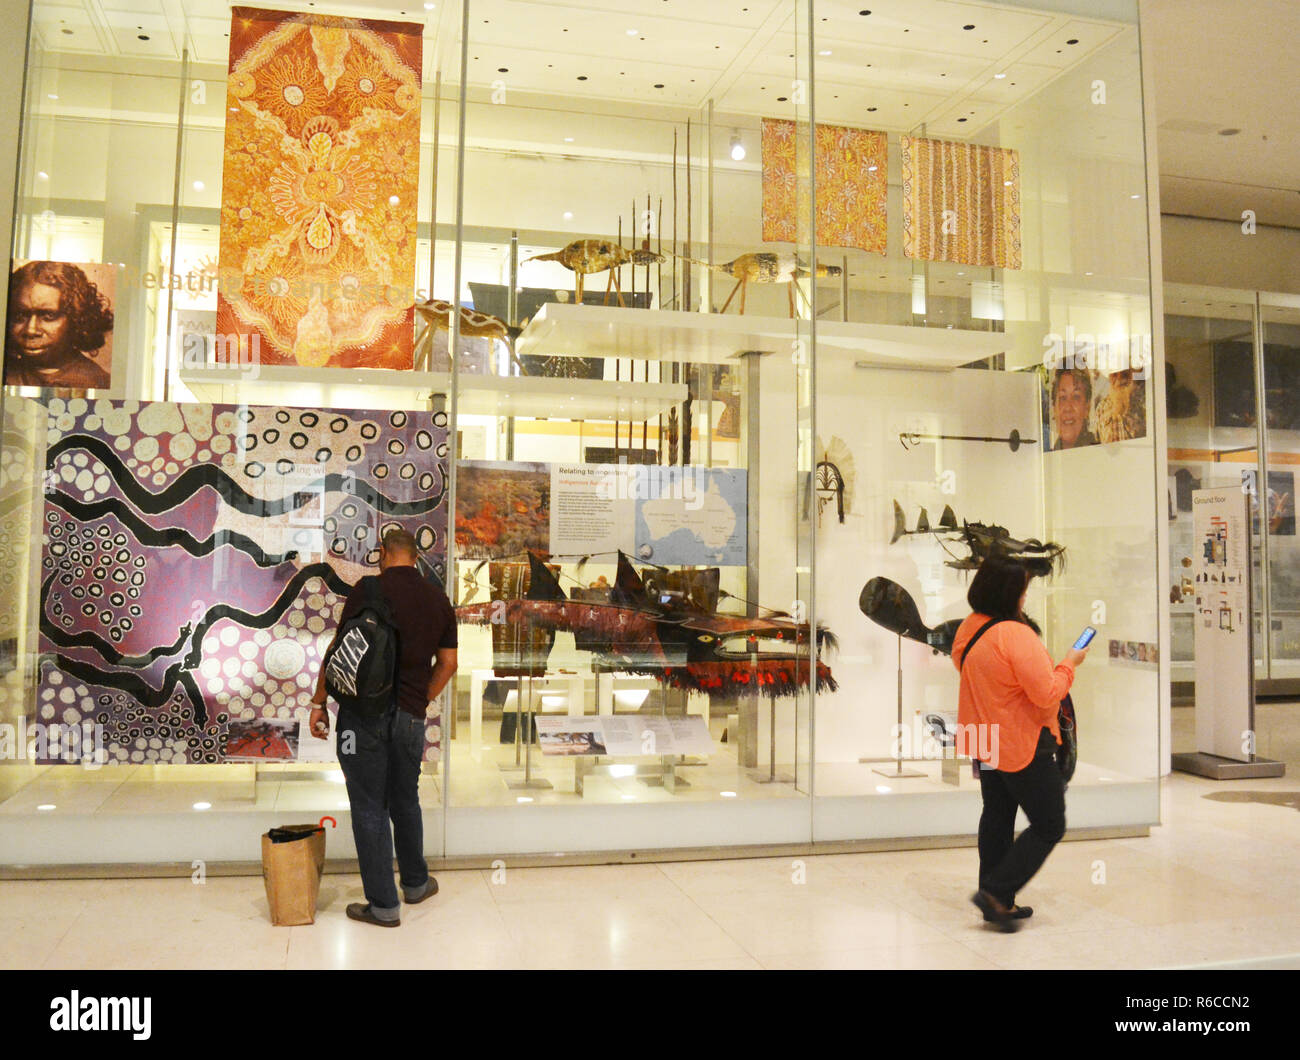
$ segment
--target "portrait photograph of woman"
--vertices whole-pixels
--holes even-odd
[[[113,266],[45,261],[32,261],[17,265],[11,274],[5,338],[4,385],[67,389],[75,391],[104,390],[111,385],[114,272]]]

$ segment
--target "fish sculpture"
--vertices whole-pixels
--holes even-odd
[[[558,251],[525,259],[524,263],[535,261],[556,261],[575,273],[575,304],[582,305],[585,276],[609,270],[610,275],[604,303],[608,303],[611,287],[616,292],[618,304],[625,308],[618,271],[622,265],[646,266],[664,261],[663,255],[644,248],[626,249],[614,241],[587,239],[574,241]]]

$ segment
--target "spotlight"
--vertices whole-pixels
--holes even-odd
[[[739,133],[735,132],[731,137],[730,142],[730,157],[735,161],[741,161],[745,159],[746,155],[746,150],[742,141]]]

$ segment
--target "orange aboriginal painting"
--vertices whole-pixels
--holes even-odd
[[[887,230],[887,136],[882,132],[819,124],[815,128],[817,221],[816,238],[818,246],[849,247],[885,254]],[[807,142],[793,121],[762,119],[763,241],[806,242],[806,224],[799,223],[807,214]]]
[[[405,368],[413,367],[414,282],[423,28],[416,25],[234,7],[232,18],[223,179],[217,333],[228,338],[217,359],[306,366]]]
[[[904,255],[910,258],[1013,269],[1022,268],[1019,154],[1013,149],[909,137],[900,135],[900,155],[903,190]]]

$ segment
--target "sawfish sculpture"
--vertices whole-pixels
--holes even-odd
[[[575,304],[582,305],[585,276],[607,271],[611,272],[604,300],[607,305],[611,288],[616,292],[618,304],[625,308],[618,271],[622,265],[646,266],[662,262],[664,256],[646,248],[626,249],[613,241],[588,239],[574,241],[558,251],[525,259],[525,263],[533,261],[556,261],[575,273]]]
[[[947,551],[943,538],[956,539],[970,551],[966,556],[957,556],[950,552],[951,559],[944,564],[956,570],[977,570],[987,556],[995,554],[1021,562],[1036,576],[1048,576],[1059,566],[1064,567],[1065,547],[1053,542],[1042,542],[1036,539],[1016,539],[1004,527],[963,521],[960,526],[951,507],[946,505],[936,528],[930,525],[928,514],[922,507],[915,529],[907,531],[903,508],[894,501],[894,527],[890,542],[894,543],[906,536],[926,534],[934,536]]]

